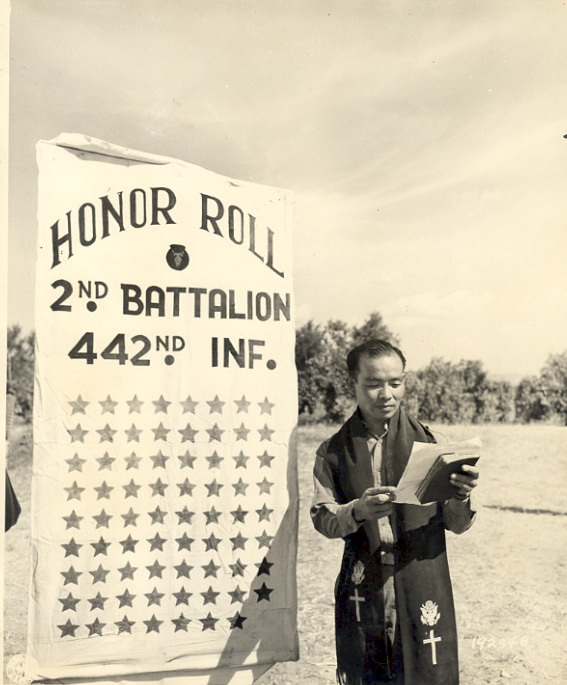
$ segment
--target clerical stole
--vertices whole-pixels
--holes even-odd
[[[457,641],[453,599],[446,554],[443,520],[441,506],[433,504],[428,506],[396,505],[397,542],[394,547],[394,582],[402,654],[396,654],[396,644],[389,644],[385,630],[383,584],[389,569],[382,564],[380,551],[368,542],[377,538],[377,521],[368,522],[356,532],[345,539],[345,549],[336,589],[336,624],[337,672],[340,685],[368,685],[377,680],[388,680],[403,670],[406,685],[455,685],[458,681]],[[355,413],[330,441],[327,457],[332,467],[337,490],[342,504],[360,497],[366,488],[374,486],[365,430],[359,415]],[[384,449],[395,468],[396,483],[405,467],[414,441],[434,441],[431,433],[401,408],[390,421]]]

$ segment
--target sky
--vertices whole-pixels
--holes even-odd
[[[338,319],[359,326],[373,310],[380,313],[389,329],[398,335],[411,369],[422,367],[432,358],[481,360],[489,374],[513,378],[539,372],[549,355],[567,350],[567,217],[565,198],[567,175],[567,40],[567,3],[550,0],[458,0],[339,0],[238,0],[13,0],[11,11],[9,145],[8,321],[32,330],[37,196],[36,142],[66,132],[81,133],[131,148],[178,158],[230,177],[289,189],[294,192],[294,273],[297,325]]]

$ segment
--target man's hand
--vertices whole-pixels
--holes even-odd
[[[463,465],[460,472],[456,472],[450,475],[450,482],[458,488],[457,492],[453,498],[463,501],[469,497],[471,492],[478,484],[479,472],[473,465]]]
[[[395,499],[395,487],[391,486],[375,487],[366,489],[362,495],[355,503],[353,507],[353,516],[357,522],[375,519],[392,514],[393,507],[392,502]]]

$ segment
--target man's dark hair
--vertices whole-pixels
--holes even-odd
[[[377,358],[387,356],[397,355],[402,362],[405,371],[406,359],[401,350],[390,343],[380,339],[371,339],[355,347],[348,354],[346,359],[349,376],[355,381],[357,376],[361,357],[366,356],[373,358]]]

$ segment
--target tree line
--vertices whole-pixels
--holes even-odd
[[[509,382],[490,379],[480,360],[462,360],[457,363],[446,361],[440,357],[433,358],[425,368],[407,372],[405,404],[411,412],[418,415],[421,420],[434,423],[500,423],[559,422],[567,426],[567,351],[550,355],[539,375],[524,377],[516,387]],[[300,419],[307,422],[312,421],[341,422],[353,411],[355,404],[346,369],[345,357],[352,347],[370,338],[381,338],[399,346],[399,338],[389,330],[379,313],[373,311],[360,326],[350,326],[339,320],[330,320],[323,325],[309,321],[296,330],[295,356],[298,380],[298,396]],[[9,327],[7,335],[7,391],[16,395],[18,413],[26,420],[31,420],[34,380],[34,332],[24,335],[18,324]]]

